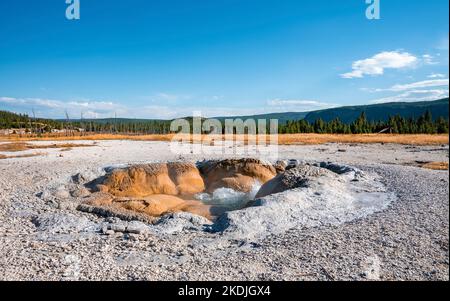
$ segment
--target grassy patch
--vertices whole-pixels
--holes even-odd
[[[33,154],[28,154],[12,156],[8,156],[0,154],[0,160],[5,159],[22,158],[26,158],[40,156],[45,155],[45,153],[31,153]]]
[[[93,146],[95,145],[80,144],[66,143],[62,144],[40,145],[35,145],[27,143],[21,142],[15,142],[11,143],[8,143],[0,144],[0,151],[7,152],[16,152],[29,150],[40,149],[53,149],[58,148],[65,149],[77,147],[88,147]]]
[[[447,162],[432,162],[424,164],[420,167],[433,170],[449,170],[449,163]]]
[[[349,134],[345,135],[331,134],[279,134],[278,139],[278,145],[317,145],[329,143],[345,143],[378,144],[382,143],[389,144],[418,145],[436,145],[449,144],[449,135],[427,135],[423,134],[407,135],[383,134],[367,134],[359,135]],[[123,140],[146,141],[161,141],[168,142],[175,138],[175,134],[159,135],[144,135],[102,134],[95,134],[83,136],[46,136],[39,138],[3,137],[3,140],[8,141],[14,140],[16,143],[30,141],[75,141],[86,140],[90,141],[99,140]],[[200,137],[189,135],[184,135],[185,140],[192,142],[211,144],[211,141],[222,141],[225,139],[222,135],[214,136],[204,135]],[[249,140],[257,140],[258,138],[254,136],[242,135],[235,135],[234,138],[247,144]],[[268,143],[271,139],[271,136],[263,136]],[[62,144],[54,147],[64,147]],[[41,147],[45,149],[50,147]]]
[[[401,135],[379,134],[351,135],[312,134],[288,134],[279,136],[279,145],[288,145],[303,144],[312,145],[330,143],[348,143],[371,144],[391,144],[414,145],[436,145],[449,144],[449,135]]]

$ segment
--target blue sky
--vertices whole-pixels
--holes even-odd
[[[171,118],[189,115],[195,110],[209,117],[272,112],[307,111],[336,106],[384,102],[430,100],[448,96],[449,38],[448,0],[381,0],[381,20],[367,20],[365,0],[277,0],[166,0],[162,1],[140,0],[117,1],[109,0],[81,0],[81,20],[66,20],[66,0],[44,0],[24,1],[0,0],[0,109],[29,113],[33,108],[39,117],[63,117],[66,110],[74,117],[108,117],[115,116],[137,118]]]

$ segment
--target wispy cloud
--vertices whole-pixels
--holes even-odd
[[[187,102],[197,99],[194,95],[186,94],[182,94],[167,92],[159,92],[149,95],[144,95],[138,96],[138,101],[154,104],[156,105],[165,104],[175,105],[180,103]]]
[[[253,108],[220,107],[201,107],[193,106],[177,107],[152,105],[153,106],[146,106],[140,109],[140,114],[146,118],[171,119],[181,118],[191,116],[193,116],[194,112],[199,113],[203,117],[207,118],[218,117],[243,116],[268,113],[268,111],[263,107],[255,109]]]
[[[423,64],[428,65],[435,65],[439,64],[439,62],[435,61],[435,57],[429,54],[426,54],[422,56],[422,60]]]
[[[279,111],[310,111],[329,108],[339,106],[336,104],[327,103],[314,100],[292,100],[275,99],[267,101],[267,105],[273,109],[277,109]]]
[[[266,102],[266,104],[258,107],[247,108],[239,107],[227,107],[223,106],[219,107],[197,107],[193,106],[177,107],[176,108],[162,105],[153,105],[140,108],[140,112],[145,114],[153,116],[156,114],[159,118],[172,119],[181,117],[192,116],[193,112],[199,112],[202,116],[211,118],[213,117],[245,116],[272,113],[276,113],[292,111],[303,112],[335,107],[339,105],[310,100],[292,100],[274,99]]]
[[[83,112],[83,116],[87,118],[96,118],[111,117],[114,112],[123,113],[127,111],[126,107],[117,103],[106,101],[66,101],[37,98],[24,98],[4,97],[0,97],[0,102],[7,105],[12,108],[21,112],[30,112],[35,109],[37,113],[50,117],[58,118],[63,117],[66,111],[74,118],[78,118]]]
[[[401,102],[408,102],[427,101],[431,101],[444,98],[449,97],[449,89],[434,89],[432,90],[415,90],[407,91],[398,95],[391,96],[373,100],[369,103],[380,103]]]
[[[173,102],[181,101],[185,100],[189,100],[193,99],[191,95],[187,95],[175,94],[161,92],[161,93],[156,94],[153,98],[159,100],[163,100]]]
[[[426,77],[433,79],[439,78],[443,78],[447,76],[446,75],[437,73],[433,73],[429,75]]]
[[[449,97],[449,79],[432,79],[422,81],[405,84],[397,84],[389,88],[381,89],[365,89],[363,90],[371,93],[382,92],[403,92],[396,95],[388,96],[370,101],[372,103],[402,102],[427,101],[431,101],[444,98]],[[433,78],[437,78],[441,76],[440,74],[433,74]]]
[[[107,118],[115,116],[129,118],[172,119],[189,116],[192,116],[193,112],[200,112],[203,117],[211,117],[246,116],[250,115],[294,111],[309,111],[333,107],[338,105],[311,100],[287,100],[277,99],[271,100],[256,108],[252,107],[228,107],[224,106],[216,107],[208,107],[192,105],[175,105],[169,102],[162,102],[141,106],[126,106],[117,102],[107,101],[91,101],[87,100],[69,101],[55,100],[35,98],[26,98],[0,97],[0,104],[4,104],[10,109],[17,112],[30,114],[33,109],[36,111],[38,117],[57,118],[63,118],[67,110],[70,118],[79,118],[82,113],[84,118]],[[212,99],[219,99],[223,96],[218,96]]]
[[[437,79],[433,80],[427,80],[413,83],[405,84],[399,84],[395,85],[390,88],[386,89],[377,89],[374,91],[378,92],[387,91],[392,91],[397,92],[423,88],[438,87],[449,86],[449,79]]]
[[[391,52],[382,52],[377,54],[370,58],[365,59],[356,61],[352,64],[352,71],[347,73],[341,74],[342,78],[350,79],[355,78],[362,78],[367,75],[375,76],[384,74],[385,69],[398,69],[409,68],[413,67],[418,64],[419,60],[417,57],[407,52],[389,51]]]

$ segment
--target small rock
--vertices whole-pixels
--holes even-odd
[[[78,216],[73,214],[63,213],[46,213],[44,214],[40,214],[32,218],[31,222],[34,224],[37,230],[42,232],[57,233],[76,233],[89,231],[95,228],[95,223],[91,222],[87,218]]]
[[[126,226],[123,224],[111,224],[110,226],[109,224],[108,230],[112,230],[116,232],[120,232],[125,233],[126,231]]]
[[[78,198],[82,198],[86,197],[90,195],[90,193],[88,189],[84,187],[77,189],[72,191],[71,195],[74,197]]]
[[[79,173],[73,176],[72,178],[72,182],[76,184],[85,184],[85,183],[93,181],[97,176],[92,172],[90,171],[84,171],[86,172]]]
[[[64,188],[66,187],[60,187],[55,191],[54,196],[61,199],[65,199],[70,197],[70,193]]]
[[[37,249],[39,246],[40,245],[36,242],[32,242],[31,241],[30,246],[32,249]]]
[[[57,203],[58,205],[58,207],[56,208],[63,210],[75,210],[77,206],[77,204],[71,201],[63,200],[62,200]]]
[[[182,232],[186,230],[191,231],[198,231],[202,230],[207,226],[211,225],[211,221],[203,217],[184,212],[177,213],[168,214],[164,216],[160,219],[156,225],[155,229],[164,233],[168,234],[172,234]]]
[[[52,195],[49,190],[44,190],[44,191],[38,194],[37,196],[41,198],[43,200],[48,201],[46,200],[50,200],[52,199]]]
[[[108,217],[104,220],[107,222],[112,224],[116,223],[120,223],[121,221],[122,220],[116,217]]]
[[[127,233],[137,234],[141,234],[148,231],[148,227],[143,223],[134,221],[128,223],[126,230]]]
[[[127,228],[127,233],[136,234],[140,234],[142,233],[142,229],[130,227]]]
[[[139,235],[135,234],[128,234],[128,239],[131,241],[139,241]]]
[[[74,248],[70,245],[65,245],[61,247],[63,248],[62,249],[65,251],[70,251]]]
[[[288,170],[289,169],[295,168],[299,166],[300,165],[300,161],[296,159],[292,159],[288,161],[286,169]]]
[[[286,171],[287,164],[286,161],[280,160],[276,162],[274,166],[277,172],[277,173],[281,173],[285,171]]]
[[[115,231],[111,230],[108,230],[104,232],[104,234],[110,236],[115,234]]]
[[[51,200],[46,200],[45,204],[46,202],[46,206],[47,205],[50,207],[58,209],[60,208],[60,203],[58,201],[54,200],[49,199]]]

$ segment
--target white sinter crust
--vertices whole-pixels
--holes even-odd
[[[222,225],[222,232],[207,232],[211,227],[206,220],[187,214],[165,219],[154,227],[138,221],[123,221],[115,217],[106,218],[76,210],[77,202],[86,191],[76,191],[80,185],[105,173],[104,167],[151,162],[184,161],[196,162],[206,159],[221,159],[222,157],[192,155],[184,158],[170,153],[167,142],[100,141],[95,147],[77,148],[63,152],[57,149],[47,149],[46,156],[0,160],[0,280],[319,280],[449,280],[448,239],[449,235],[448,202],[449,190],[448,171],[435,171],[414,167],[416,161],[448,161],[448,146],[357,145],[279,146],[280,158],[296,159],[302,162],[332,162],[360,169],[369,181],[350,182],[342,177],[311,181],[311,187],[264,198],[257,207],[247,209],[249,214],[228,213],[228,226]],[[273,213],[285,218],[276,220],[271,219]],[[255,221],[262,225],[259,230],[252,225]],[[81,177],[71,178],[81,172]],[[365,198],[355,197],[364,193]],[[314,194],[320,189],[320,196]]]

